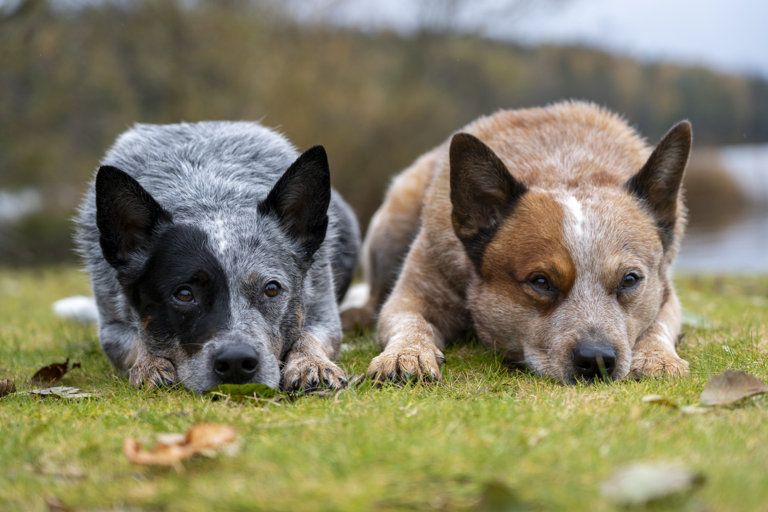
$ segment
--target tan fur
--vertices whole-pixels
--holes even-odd
[[[370,286],[370,295],[366,304],[359,308],[351,308],[341,313],[341,319],[344,330],[352,330],[355,326],[368,327],[373,325],[376,313],[392,289],[401,269],[408,248],[416,236],[420,225],[418,220],[420,216],[425,192],[435,166],[436,153],[432,152],[419,158],[414,164],[396,177],[388,190],[383,204],[371,219],[362,251],[364,275],[366,281]]]
[[[680,306],[667,274],[685,227],[684,208],[678,197],[674,242],[664,250],[652,215],[623,186],[643,167],[653,150],[619,117],[591,104],[568,102],[544,108],[505,111],[477,120],[460,131],[476,136],[491,149],[517,180],[529,188],[486,246],[480,269],[476,269],[453,229],[448,141],[425,155],[396,179],[369,228],[364,247],[364,265],[373,296],[354,320],[365,324],[392,287],[391,274],[399,276],[378,317],[378,337],[385,351],[371,362],[368,373],[379,378],[438,377],[444,344],[474,330],[485,344],[505,354],[510,360],[529,365],[544,376],[572,382],[571,353],[578,340],[597,335],[610,341],[617,354],[615,377],[686,373],[687,364],[674,351],[680,327]],[[644,277],[637,292],[628,297],[613,293],[626,272],[639,269]],[[560,291],[554,300],[537,293],[527,280],[537,272],[544,272]]]

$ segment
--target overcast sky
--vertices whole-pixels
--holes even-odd
[[[304,18],[324,16],[339,24],[349,24],[370,28],[390,27],[404,31],[411,30],[426,18],[435,16],[441,24],[446,20],[465,29],[483,32],[488,35],[530,43],[547,42],[584,43],[616,52],[653,60],[665,60],[701,64],[727,71],[758,74],[768,79],[768,0],[471,0],[457,3],[452,11],[444,7],[452,3],[447,0],[315,0],[298,2]]]

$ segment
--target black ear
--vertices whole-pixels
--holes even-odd
[[[452,204],[452,222],[455,233],[464,246],[468,255],[479,269],[485,247],[490,242],[498,227],[511,212],[522,195],[527,191],[527,187],[512,176],[504,164],[490,148],[474,136],[466,133],[457,133],[452,139],[450,147],[450,196]]]
[[[259,207],[262,213],[274,215],[280,222],[283,228],[300,246],[304,259],[310,259],[325,239],[328,222],[327,212],[331,195],[329,166],[326,153],[323,147],[318,145],[311,148],[298,157],[278,181]]]
[[[692,130],[689,121],[682,121],[671,128],[658,144],[641,170],[625,183],[626,189],[642,201],[651,211],[655,217],[660,234],[664,251],[673,243],[675,225],[679,215],[678,208],[678,200],[683,176],[689,157],[692,141]]]
[[[100,243],[104,257],[110,264],[119,271],[127,265],[132,254],[139,253],[148,249],[151,245],[155,230],[161,223],[171,223],[171,217],[135,179],[117,168],[109,166],[102,166],[97,173],[95,188],[96,192],[97,224],[100,234]]]

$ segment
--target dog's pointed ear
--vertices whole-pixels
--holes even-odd
[[[119,271],[127,265],[131,256],[147,250],[151,246],[156,229],[162,224],[172,222],[172,218],[136,180],[121,170],[111,166],[101,166],[98,172],[95,185],[96,193],[97,225],[100,235],[100,243],[105,260]]]
[[[643,202],[651,211],[656,219],[665,252],[671,246],[674,239],[675,224],[679,216],[678,207],[678,199],[680,192],[683,175],[688,161],[692,143],[692,129],[689,121],[682,121],[671,128],[660,141],[643,167],[632,177],[626,182],[625,186],[628,191]]]
[[[305,259],[310,259],[325,239],[328,222],[327,212],[331,195],[329,163],[323,146],[318,145],[309,149],[296,159],[274,186],[259,208],[262,213],[275,215],[284,229],[300,246]]]
[[[472,135],[465,133],[459,133],[453,136],[450,146],[450,195],[452,206],[452,222],[455,233],[464,246],[467,253],[476,266],[480,266],[484,249],[495,233],[498,226],[509,215],[520,198],[527,190],[526,186],[514,178],[500,159],[487,145]]]

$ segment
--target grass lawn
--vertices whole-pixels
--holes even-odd
[[[622,466],[636,461],[678,462],[704,475],[704,482],[691,491],[651,504],[650,509],[703,511],[768,510],[768,399],[765,395],[698,415],[642,401],[644,395],[659,394],[681,404],[695,404],[707,379],[727,368],[742,369],[768,381],[768,277],[677,278],[678,287],[689,321],[679,353],[691,363],[691,376],[683,379],[668,378],[564,387],[522,371],[508,370],[494,354],[474,342],[449,348],[442,383],[375,388],[363,383],[330,397],[305,396],[290,400],[216,400],[180,390],[138,391],[114,373],[98,344],[95,329],[54,317],[50,303],[65,296],[90,292],[86,276],[69,267],[40,270],[0,270],[0,379],[14,379],[18,391],[30,390],[29,377],[40,367],[69,357],[83,366],[66,375],[61,384],[99,393],[99,397],[70,400],[16,394],[0,398],[0,510],[47,510],[54,499],[76,510],[498,510],[489,504],[490,488],[507,489],[503,504],[513,510],[616,510],[600,493],[600,484]],[[155,433],[183,432],[203,420],[235,425],[242,443],[234,456],[196,457],[185,461],[181,469],[131,465],[121,450],[127,435],[153,445]],[[363,373],[377,349],[371,333],[347,337],[340,363],[349,374]]]

